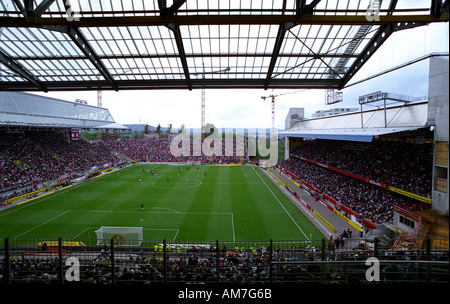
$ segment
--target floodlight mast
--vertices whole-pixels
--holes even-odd
[[[102,107],[102,92],[101,90],[97,90],[97,105],[98,107]]]

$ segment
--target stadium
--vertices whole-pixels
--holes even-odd
[[[448,142],[449,70],[448,45],[446,52],[424,45],[433,51],[355,80],[360,72],[395,35],[436,24],[448,24],[448,1],[322,1],[318,0],[252,1],[210,1],[206,7],[201,1],[80,1],[72,3],[50,0],[36,1],[2,0],[0,4],[0,260],[0,285],[48,285],[52,286],[109,285],[165,285],[176,284],[217,286],[244,285],[263,286],[304,284],[385,286],[391,284],[442,285],[449,283],[448,188]],[[194,128],[160,126],[159,122],[126,124],[113,117],[123,114],[107,108],[104,92],[130,92],[140,90],[150,94],[191,91],[201,92],[201,125]],[[205,90],[254,90],[271,108],[271,120],[262,129],[258,126],[225,128],[206,122]],[[312,103],[289,108],[281,131],[275,124],[275,109],[285,98],[311,89],[324,93],[326,108],[306,117]],[[417,96],[396,73],[407,70],[426,74],[426,96]],[[393,92],[370,81],[393,75]],[[361,88],[348,108],[337,106],[353,88]],[[97,93],[96,106],[78,97],[86,91]],[[178,112],[162,101],[153,111]],[[143,112],[129,96],[126,111]],[[54,92],[69,92],[71,100],[54,97]],[[267,298],[267,291],[247,296]],[[187,106],[197,109],[197,103]]]

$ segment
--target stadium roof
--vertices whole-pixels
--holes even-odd
[[[397,127],[395,128],[369,128],[339,129],[315,130],[287,131],[283,131],[279,133],[279,136],[290,137],[294,137],[311,138],[320,139],[341,140],[348,141],[371,142],[375,138],[379,136],[403,132],[408,131],[414,131],[424,127]]]
[[[279,132],[278,136],[341,140],[370,142],[378,136],[408,131],[414,131],[423,128],[428,127],[428,101],[422,101],[420,102],[413,102],[409,104],[387,107],[386,111],[382,108],[374,109],[328,117],[319,118],[301,121],[296,123],[290,130]]]
[[[48,97],[20,92],[0,92],[0,127],[45,127],[68,128],[99,129],[113,129],[122,130],[127,128],[116,123],[110,113],[107,109]]]
[[[310,0],[231,0],[227,1],[173,0],[89,0],[67,1],[45,0],[1,0],[0,5],[0,90],[40,91],[63,90],[181,89],[212,88],[243,88],[286,89],[319,88],[341,89],[394,32],[436,22],[448,21],[448,1],[436,0],[407,1],[403,0],[340,0],[332,1]]]

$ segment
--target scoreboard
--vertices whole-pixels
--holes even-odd
[[[81,130],[79,129],[72,129],[71,132],[71,140],[73,141],[77,141],[81,139]]]

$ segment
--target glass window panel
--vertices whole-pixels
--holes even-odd
[[[200,41],[199,39],[190,39],[190,41],[189,42],[184,44],[185,46],[185,51],[192,54],[197,53],[198,53],[199,50],[201,50],[201,46]]]
[[[319,26],[317,30],[317,34],[316,38],[327,38],[331,29],[331,26]]]
[[[139,32],[139,35],[142,36],[143,39],[150,39],[151,37],[150,30],[149,32],[149,27],[139,27],[138,29],[137,27],[137,32]]]
[[[125,11],[132,11],[136,8],[134,8],[134,4],[132,0],[125,0],[127,1],[120,0],[122,8]]]
[[[121,36],[119,28],[115,27],[108,27],[109,35],[110,33],[110,38],[108,37],[107,39],[120,39],[121,37]]]
[[[117,50],[118,53],[114,53],[117,54],[123,55],[127,54],[130,54],[130,52],[127,44],[126,41],[121,40],[117,40],[116,42]]]
[[[142,39],[141,31],[140,31],[139,27],[129,27],[124,29],[128,30],[127,31],[126,36],[127,34],[127,39]]]
[[[349,28],[348,26],[333,26],[331,31],[330,33],[330,37],[337,38],[344,38]]]
[[[204,44],[205,46],[204,53],[209,53],[218,52],[216,51],[222,52],[221,46],[220,39],[212,39],[208,40],[203,42],[205,42]]]
[[[231,50],[232,54],[234,52],[238,54],[246,54],[248,51],[248,44],[246,40],[242,39],[234,39],[231,41],[232,45]]]
[[[143,40],[142,43],[145,49],[148,54],[157,54],[156,45],[155,47],[154,41],[150,40]]]
[[[84,5],[82,5],[82,10],[85,11],[101,11],[103,6],[105,5],[101,5],[101,2],[106,2],[108,1],[95,0],[91,0],[85,2],[89,2]]]
[[[163,41],[161,40],[152,40],[151,42],[153,49],[151,53],[156,54],[161,54],[165,53],[164,50],[165,47]]]
[[[122,39],[129,40],[133,39],[132,38],[129,31],[128,31],[127,27],[119,27],[118,30],[120,32],[120,36],[116,37],[118,38],[120,37]]]
[[[28,31],[28,35],[26,34],[24,35],[28,36],[29,39],[30,37],[30,36],[39,41],[44,40],[48,39],[47,38],[43,33],[42,30],[35,28],[26,28],[27,33]]]
[[[228,31],[227,30],[227,25],[211,25],[207,26],[208,31],[207,36],[211,37],[212,38],[217,38],[221,36],[222,33],[222,37],[223,36],[227,35]],[[204,37],[206,37],[205,35]]]
[[[28,70],[30,71],[34,70],[39,69],[39,65],[38,67],[37,62],[33,61],[20,61],[18,62]]]
[[[20,57],[37,56],[51,57],[58,56],[65,56],[69,55],[73,56],[77,55],[81,55],[81,52],[73,47],[73,43],[71,39],[69,39],[67,35],[40,29],[25,29],[21,28],[13,29],[12,28],[2,32],[2,43],[9,44],[15,44],[14,49],[16,49],[9,52],[12,55]]]
[[[19,11],[16,5],[15,4],[12,0],[2,0],[0,3],[0,11],[5,11],[3,12],[10,11]],[[4,15],[7,16],[9,16],[10,14],[5,13]],[[13,15],[11,13],[11,16],[15,16]],[[3,14],[0,13],[2,16]]]
[[[5,43],[1,41],[0,42],[0,49],[8,55],[11,56],[23,56],[25,55],[22,50],[21,48],[17,48],[11,43]]]
[[[281,49],[281,53],[286,54],[290,54],[295,50],[296,52],[296,48],[299,43],[300,45],[300,42],[296,39],[295,38],[293,39],[290,37],[286,37],[284,41]]]
[[[82,29],[83,36],[88,40],[94,40],[98,37],[99,38],[102,36],[97,28],[87,28],[83,30]]]
[[[24,35],[23,30],[22,28],[3,28],[2,31],[2,40],[5,38],[7,38],[7,40],[26,40],[27,38],[28,37]]]
[[[25,41],[21,43],[24,49],[24,52],[28,53],[24,56],[25,57],[28,55],[41,56],[45,56],[44,50],[43,50],[41,46],[40,48],[35,42]]]
[[[59,53],[60,55],[59,49],[55,48],[52,42],[45,41],[41,44],[46,48],[49,53],[46,55],[57,56]]]
[[[148,50],[144,41],[142,40],[135,40],[133,44],[134,49],[135,47],[135,52],[140,55],[144,55],[149,54]]]
[[[110,69],[110,73],[117,74],[116,69],[116,68],[120,68],[120,66],[117,61],[117,59],[105,59],[107,60],[103,60],[103,62],[105,66],[109,71]]]
[[[123,7],[122,0],[110,0],[113,12],[114,11],[123,11]]]
[[[239,53],[239,40],[237,39],[231,39],[226,42],[227,44],[227,50],[225,50],[225,52],[231,54],[235,54]]]
[[[396,8],[401,9],[421,8],[425,8],[430,7],[430,1],[428,0],[417,0],[413,1],[409,0],[398,0]]]
[[[92,39],[94,39],[101,40],[99,39],[106,40],[113,40],[114,38],[112,31],[111,33],[112,28],[109,28],[102,30],[100,28],[90,28],[91,32],[92,30],[93,35]],[[95,29],[95,31],[93,30]]]
[[[305,38],[306,37],[310,34],[312,27],[311,25],[301,25],[295,28],[299,30],[296,32],[296,36],[301,39]]]
[[[90,45],[93,50],[96,54],[100,56],[109,55],[105,48],[106,46],[104,42],[100,41],[93,41],[89,43],[91,44]]]

